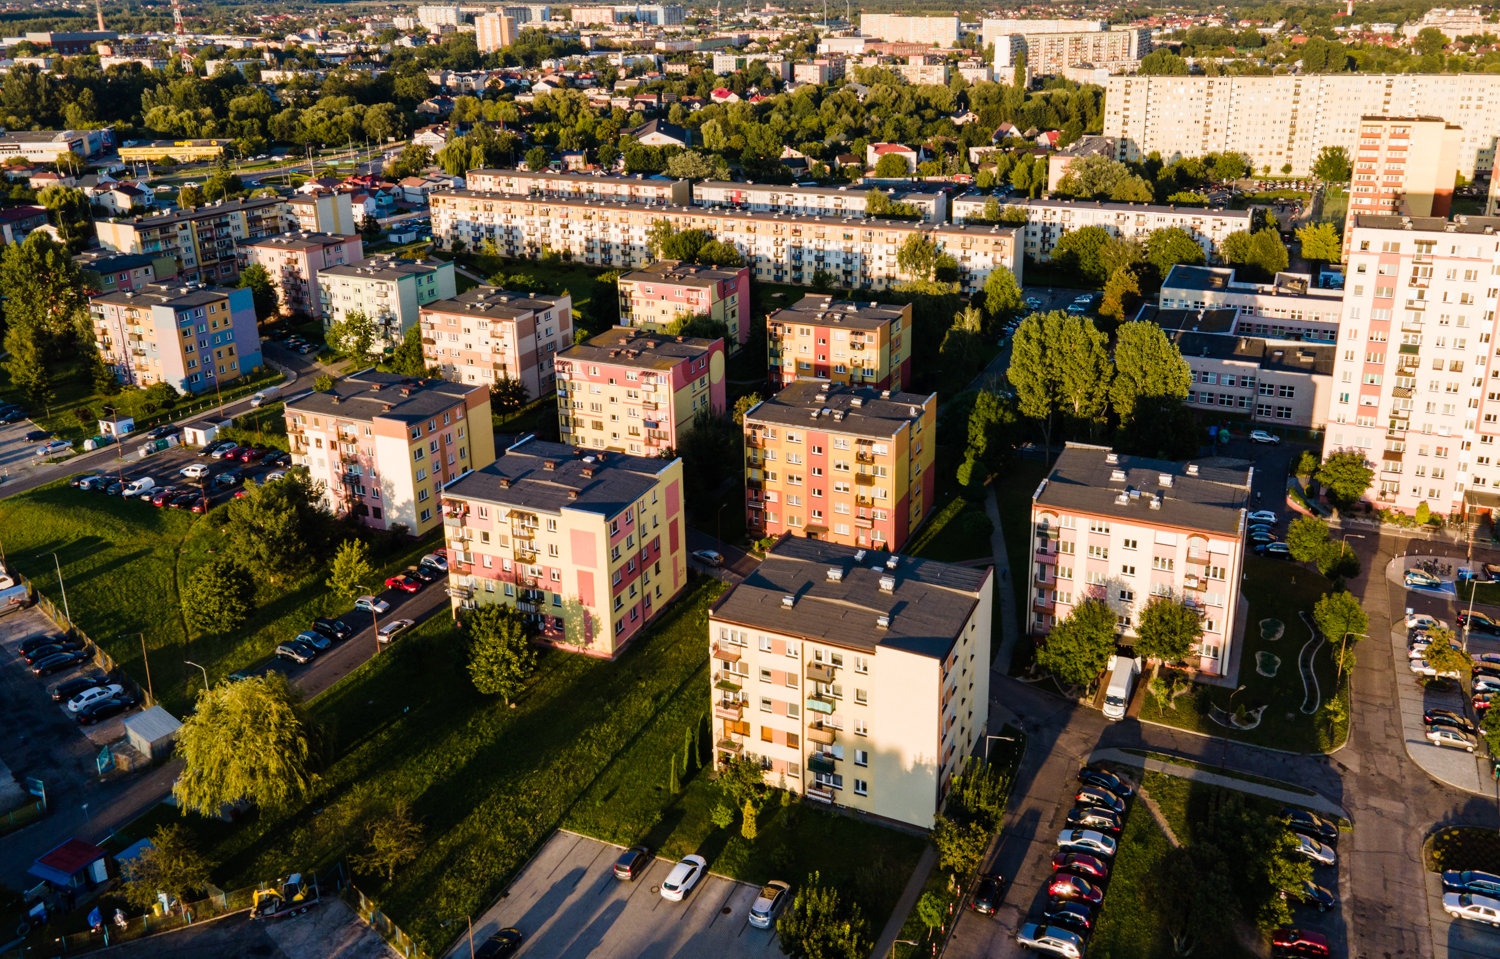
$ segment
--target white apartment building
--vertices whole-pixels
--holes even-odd
[[[1463,128],[1458,147],[1457,169],[1470,179],[1490,169],[1495,159],[1496,130],[1500,128],[1500,74],[1467,73],[1378,75],[1338,74],[1218,77],[1112,76],[1107,82],[1103,135],[1120,138],[1119,159],[1136,160],[1158,150],[1165,162],[1217,152],[1236,152],[1248,157],[1255,170],[1277,172],[1290,163],[1294,175],[1307,176],[1323,146],[1343,146],[1351,158],[1357,156],[1363,116],[1436,116]]]
[[[587,265],[636,268],[651,262],[647,232],[655,222],[666,221],[678,230],[699,229],[736,247],[755,276],[770,282],[810,285],[819,269],[831,273],[835,285],[844,289],[884,289],[906,278],[897,265],[897,250],[910,234],[919,232],[958,261],[960,287],[968,293],[981,288],[995,266],[1005,266],[1022,282],[1023,261],[1018,228],[868,219],[855,217],[831,218],[629,203],[505,196],[469,191],[434,192],[430,199],[434,236],[447,246],[460,239],[468,249],[492,240],[503,255],[536,258],[546,248]]]
[[[1411,513],[1423,502],[1440,515],[1461,510],[1466,492],[1487,493],[1500,484],[1496,436],[1500,434],[1500,363],[1492,367],[1497,299],[1500,293],[1500,218],[1457,217],[1453,219],[1361,216],[1355,220],[1345,290],[1345,313],[1335,370],[1335,392],[1323,454],[1357,449],[1378,473],[1365,498],[1379,506]]]
[[[1313,341],[1332,342],[1337,338],[1344,311],[1345,291],[1316,288],[1307,274],[1281,273],[1270,283],[1235,280],[1235,268],[1178,265],[1171,269],[1161,288],[1159,302],[1162,310],[1203,310],[1234,309],[1238,315],[1234,330],[1238,334]]]
[[[947,49],[957,46],[960,36],[960,21],[958,17],[919,17],[861,13],[860,32],[866,38],[879,38],[888,42],[929,44]]]
[[[1024,227],[1024,253],[1041,261],[1049,260],[1052,251],[1064,234],[1097,225],[1115,236],[1144,240],[1154,229],[1181,228],[1196,240],[1209,258],[1216,256],[1221,243],[1230,233],[1249,230],[1251,212],[1246,210],[1232,210],[1079,200],[1016,199],[1002,202],[1002,209],[1016,208],[1025,213],[1027,221]],[[967,222],[968,218],[982,219],[989,198],[976,192],[956,197],[953,202],[954,222]]]
[[[442,26],[446,25],[455,27],[464,22],[464,17],[458,6],[423,5],[418,7],[417,14],[417,19],[419,23],[430,31],[438,31]]]
[[[1101,32],[1110,29],[1107,21],[1087,20],[1028,19],[997,19],[987,18],[981,22],[981,48],[995,44],[998,52],[1002,37],[1021,36],[1032,34],[1045,34]]]
[[[419,321],[419,310],[435,301],[453,298],[457,292],[453,262],[432,259],[420,261],[382,254],[344,265],[338,265],[320,270],[318,276],[325,330],[354,312],[361,312],[377,325],[375,348],[386,349],[399,345],[406,331]]]
[[[858,184],[834,186],[769,184],[705,180],[694,185],[692,203],[699,207],[817,216],[839,217],[866,214],[869,191],[882,188]],[[921,213],[923,222],[946,222],[948,218],[948,196],[942,191],[886,191],[892,201],[914,205]]]
[[[715,75],[726,75],[745,70],[751,62],[758,61],[762,62],[772,74],[784,82],[792,79],[795,65],[793,61],[787,59],[779,54],[724,53],[714,52],[712,59],[712,70]]]
[[[1166,596],[1195,605],[1202,616],[1202,639],[1187,659],[1191,669],[1220,676],[1232,658],[1231,646],[1244,626],[1241,591],[1246,517],[1254,470],[1173,462],[1118,454],[1106,447],[1070,442],[1033,495],[1029,626],[1034,634],[1045,634],[1085,599],[1101,598],[1116,615],[1119,634],[1131,640],[1140,610],[1155,596]]]
[[[419,310],[425,363],[441,369],[444,380],[490,385],[509,378],[521,382],[532,400],[553,393],[555,386],[553,363],[556,354],[572,344],[573,334],[571,297],[506,291],[496,287],[482,285],[450,298],[426,302]]]
[[[614,199],[687,205],[692,199],[692,184],[687,180],[649,179],[643,175],[596,175],[542,171],[535,172],[518,169],[473,169],[466,174],[466,186],[470,191],[516,195],[529,195],[545,197],[562,196],[586,199]]]
[[[1069,67],[1080,64],[1098,65],[1137,61],[1152,50],[1150,28],[1126,28],[1100,32],[1067,31],[1050,33],[1030,33],[999,37],[995,49],[995,67],[1004,77],[1013,68],[1020,53],[1025,53],[1029,78],[1060,75]]]
[[[965,759],[982,743],[987,724],[993,568],[974,569],[799,537],[784,537],[769,551],[766,560],[711,608],[709,618],[716,761],[745,756],[759,758],[768,781],[814,800],[869,816],[929,829]]]

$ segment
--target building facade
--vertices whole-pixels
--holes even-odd
[[[1344,253],[1347,258],[1352,238],[1355,217],[1369,214],[1445,217],[1450,213],[1458,168],[1458,155],[1464,129],[1433,117],[1369,117],[1361,119],[1358,153],[1349,156],[1353,170],[1344,229]]]
[[[479,52],[483,54],[498,51],[513,44],[517,35],[517,22],[515,18],[496,12],[476,16],[474,21],[476,32],[476,41]]]
[[[1059,76],[1069,67],[1080,64],[1110,64],[1138,61],[1152,50],[1151,32],[1149,28],[1124,28],[1099,32],[1087,31],[1067,31],[1047,33],[1028,33],[1002,38],[995,48],[996,71],[1004,72],[1014,68],[1019,53],[1025,53],[1028,77]]]
[[[639,456],[657,456],[677,448],[700,410],[722,414],[726,405],[725,346],[723,339],[651,336],[628,327],[619,327],[567,348],[557,359],[557,401],[561,441],[574,446],[608,450]]]
[[[354,236],[360,233],[355,218],[350,194],[321,191],[313,193],[304,193],[286,199],[287,228],[301,230],[306,232]]]
[[[764,184],[706,180],[693,185],[692,205],[708,208],[816,216],[841,217],[867,213],[870,192],[882,187],[853,184],[836,186]],[[943,222],[947,221],[948,197],[944,191],[893,191],[883,190],[892,202],[912,204],[920,211],[923,222]]]
[[[120,159],[125,162],[144,162],[157,161],[168,158],[185,163],[218,159],[233,142],[228,139],[192,139],[175,141],[153,141],[120,147],[118,151]]]
[[[325,504],[336,513],[378,530],[403,525],[411,536],[422,536],[442,523],[442,487],[466,473],[489,465],[495,458],[488,388],[379,373],[372,368],[339,378],[328,391],[313,391],[287,399],[284,411],[293,464],[307,469],[312,479],[323,484]]]
[[[40,162],[55,163],[59,157],[71,152],[82,158],[89,157],[105,148],[104,130],[77,131],[67,130],[63,131],[11,131],[0,134],[0,160],[18,156]]]
[[[623,275],[618,280],[620,323],[657,334],[675,333],[675,325],[700,316],[724,323],[728,330],[727,345],[735,352],[749,340],[749,268],[720,268],[671,260],[662,260]]]
[[[1206,257],[1214,259],[1223,240],[1231,233],[1250,230],[1251,211],[1078,200],[1013,199],[1002,202],[1002,210],[1015,209],[1025,214],[1024,253],[1040,261],[1047,261],[1058,242],[1065,234],[1091,226],[1103,227],[1113,236],[1143,240],[1155,229],[1178,228],[1188,233],[1203,249]],[[982,218],[989,198],[976,193],[959,196],[952,201],[955,222]]]
[[[752,539],[786,533],[859,547],[899,550],[932,510],[935,499],[935,446],[936,396],[892,392],[801,378],[747,412],[745,419],[747,527]]]
[[[400,343],[407,330],[419,322],[419,311],[429,304],[454,297],[456,293],[455,269],[452,261],[404,259],[388,253],[319,270],[318,281],[324,329],[343,321],[352,312],[360,312],[375,322],[377,330],[374,346],[379,349],[393,348]]]
[[[154,257],[143,254],[118,253],[104,250],[89,250],[72,257],[82,272],[84,289],[92,294],[143,289],[149,283],[168,281],[174,277],[175,260],[169,257]]]
[[[1070,32],[1101,32],[1110,29],[1107,21],[1087,20],[1026,19],[998,19],[986,18],[981,23],[981,47],[996,46],[997,54],[1003,38],[1013,36],[1024,36],[1032,34],[1054,34]]]
[[[351,236],[301,232],[292,232],[267,237],[237,247],[238,266],[241,271],[251,265],[261,265],[269,274],[283,312],[290,315],[300,315],[322,320],[323,304],[318,281],[318,271],[331,267],[359,261],[363,258],[361,238],[357,235]]]
[[[554,363],[557,353],[573,342],[572,297],[513,292],[483,285],[449,298],[429,302],[419,309],[425,363],[430,367],[439,367],[445,380],[489,386],[510,379],[520,382],[530,398],[537,399],[552,393],[555,383]]]
[[[1201,640],[1186,659],[1191,669],[1221,676],[1232,659],[1231,646],[1244,623],[1241,594],[1246,521],[1253,470],[1171,462],[1118,454],[1105,447],[1070,442],[1033,495],[1029,626],[1034,634],[1043,634],[1069,617],[1075,605],[1093,597],[1106,603],[1115,614],[1118,633],[1129,643],[1144,605],[1160,595],[1195,606],[1202,618]]]
[[[142,388],[163,382],[191,395],[212,392],[262,364],[261,348],[251,290],[171,283],[151,283],[129,290],[103,293],[90,298],[90,315],[98,348],[120,383]]]
[[[216,203],[194,209],[117,221],[99,220],[95,225],[101,248],[112,251],[174,257],[177,264],[177,274],[188,283],[226,282],[239,273],[235,250],[238,244],[280,233],[284,230],[286,202],[277,196]]]
[[[1272,283],[1236,280],[1234,268],[1177,264],[1172,267],[1160,290],[1159,303],[1162,310],[1235,310],[1237,315],[1232,332],[1236,334],[1310,341],[1333,342],[1337,339],[1344,312],[1344,291],[1314,287],[1308,274],[1280,273]]]
[[[467,172],[466,181],[469,192],[541,197],[567,197],[590,200],[607,199],[686,205],[692,200],[692,184],[686,180],[663,180],[621,175],[596,176],[583,174],[501,169],[474,169]]]
[[[900,393],[912,382],[911,357],[912,304],[894,305],[836,300],[825,294],[809,294],[793,305],[770,313],[767,318],[768,386],[774,394],[799,378],[806,377]]]
[[[957,46],[960,36],[960,21],[958,17],[919,17],[862,13],[860,20],[860,32],[864,37],[896,42],[916,43],[948,49]]]
[[[816,801],[878,818],[929,829],[953,781],[986,734],[993,568],[974,569],[842,545],[787,537],[776,544],[756,570],[713,605],[708,618],[716,764],[744,757],[759,758],[767,780]]]
[[[449,554],[450,590],[456,608],[500,603],[516,607],[539,625],[541,643],[598,657],[614,658],[685,588],[688,579],[682,460],[587,452],[565,445],[526,438],[486,468],[463,477],[444,490],[444,516]]]

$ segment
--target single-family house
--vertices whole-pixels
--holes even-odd
[[[908,171],[914,171],[920,161],[920,156],[918,150],[896,143],[877,143],[867,146],[866,164],[872,167],[876,166],[883,157],[892,155],[899,156],[906,160]]]
[[[739,102],[741,98],[732,91],[725,88],[716,88],[711,92],[710,97],[712,102],[720,104]]]
[[[673,146],[686,147],[690,145],[690,133],[682,127],[661,120],[653,119],[639,127],[623,132],[632,136],[641,144],[651,146]]]
[[[126,215],[132,211],[153,206],[155,201],[154,193],[150,190],[127,184],[115,184],[113,187],[94,196],[93,202],[106,210],[113,215]]]

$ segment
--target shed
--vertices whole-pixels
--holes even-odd
[[[159,705],[124,719],[128,744],[152,760],[168,754],[182,724]]]
[[[75,838],[62,843],[35,860],[27,872],[62,890],[75,889],[92,886],[105,881],[109,878],[109,855],[105,849]]]
[[[204,419],[184,426],[183,439],[184,445],[204,447],[215,441],[219,430],[228,424],[229,420],[221,420]]]

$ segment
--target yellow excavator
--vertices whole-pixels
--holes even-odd
[[[269,883],[269,888],[258,890],[254,893],[252,919],[266,919],[284,915],[295,915],[305,912],[319,901],[320,897],[316,882],[308,886],[299,872]]]

